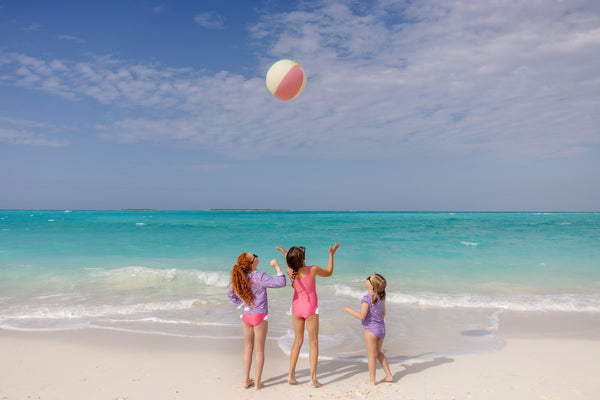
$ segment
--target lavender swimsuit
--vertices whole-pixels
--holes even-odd
[[[367,303],[369,307],[367,314],[362,321],[362,325],[364,329],[372,333],[379,339],[383,339],[385,336],[385,328],[383,312],[384,304],[384,300],[379,299],[375,305],[372,304],[372,294],[367,294],[361,299],[361,303]]]

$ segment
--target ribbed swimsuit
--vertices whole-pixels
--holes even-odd
[[[314,314],[319,314],[318,301],[316,289],[316,281],[311,276],[310,270],[312,266],[307,266],[306,274],[302,279],[296,278],[294,282],[294,293],[292,305],[292,311],[293,315],[299,318],[308,318]],[[287,273],[291,276],[293,272],[290,268]]]

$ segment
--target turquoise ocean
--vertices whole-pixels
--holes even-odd
[[[258,254],[260,270],[275,274],[268,262],[275,257],[283,267],[286,262],[274,246],[300,245],[307,247],[307,264],[327,265],[329,246],[340,240],[333,277],[317,279],[320,310],[320,352],[323,357],[356,357],[365,352],[360,322],[341,310],[345,304],[359,309],[366,276],[376,271],[387,278],[386,344],[396,349],[390,357],[436,356],[487,351],[500,347],[504,342],[496,334],[504,312],[535,313],[543,312],[584,313],[600,318],[600,213],[457,213],[225,211],[71,211],[0,210],[0,329],[23,330],[69,330],[87,327],[195,337],[242,337],[239,313],[226,296],[230,270],[241,252]],[[269,337],[288,353],[293,338],[289,311],[293,290],[288,287],[270,290]]]

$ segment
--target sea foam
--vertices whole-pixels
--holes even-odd
[[[553,311],[576,312],[600,312],[600,294],[550,294],[492,295],[487,295],[465,293],[461,294],[438,293],[434,292],[398,293],[387,291],[386,302],[395,304],[425,308],[433,308],[444,309],[461,308],[524,311]],[[362,297],[367,292],[364,290],[360,291],[344,285],[332,285],[332,288],[337,296],[345,296],[357,299]]]

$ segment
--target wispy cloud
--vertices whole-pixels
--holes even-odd
[[[35,23],[33,23],[23,28],[24,31],[39,31],[42,27],[42,25]]]
[[[64,35],[60,35],[57,37],[61,40],[64,40],[71,41],[79,43],[85,43],[85,40],[82,39],[71,35],[67,35],[63,34]]]
[[[206,163],[208,164],[203,164],[185,165],[176,167],[177,169],[184,170],[200,171],[205,172],[209,172],[219,170],[227,169],[232,167],[232,164],[226,163]]]
[[[52,131],[53,129],[45,124],[40,122],[27,120],[4,117],[0,116],[0,143],[5,143],[19,145],[33,145],[51,147],[61,147],[69,144],[68,140],[57,138],[49,138],[45,135],[33,132],[36,130]]]
[[[206,12],[198,14],[194,17],[194,21],[199,25],[205,28],[210,29],[223,29],[225,25],[225,18],[213,12]]]
[[[167,8],[162,6],[154,6],[156,7],[152,7],[152,12],[156,14],[161,14],[166,12],[167,10]]]
[[[600,58],[600,11],[593,1],[571,3],[508,2],[451,2],[438,0],[412,3],[380,2],[368,9],[355,10],[345,3],[324,2],[319,6],[289,13],[267,16],[250,31],[266,52],[256,77],[248,78],[226,71],[211,75],[189,69],[178,69],[155,65],[143,65],[107,58],[78,62],[43,60],[20,54],[0,53],[0,76],[3,82],[50,92],[70,100],[90,97],[105,105],[135,109],[137,113],[128,118],[97,126],[103,137],[124,142],[183,143],[234,156],[241,145],[256,154],[287,154],[353,158],[397,158],[419,153],[479,151],[483,153],[526,158],[565,157],[583,153],[590,146],[600,142],[598,105]],[[305,91],[299,98],[287,104],[271,97],[264,85],[264,72],[278,58],[293,58],[301,64],[309,76]],[[200,14],[195,21],[208,28],[223,28],[223,23],[215,14]]]

